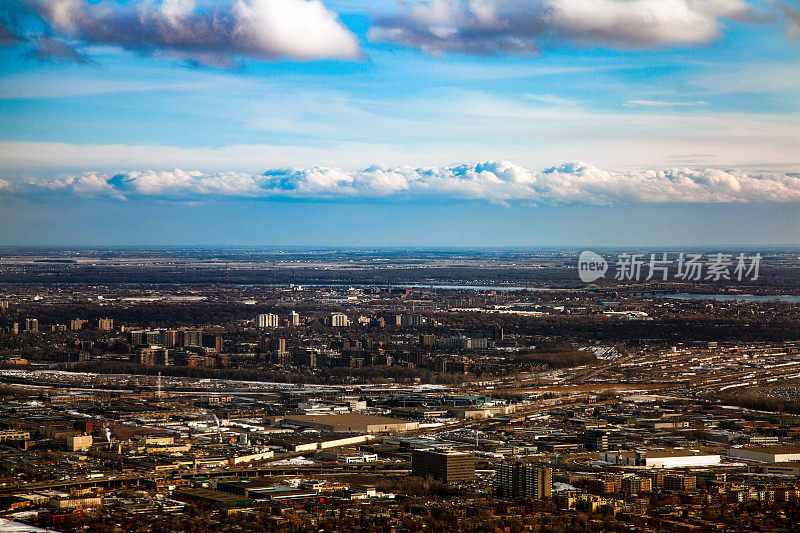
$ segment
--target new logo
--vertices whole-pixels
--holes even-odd
[[[581,253],[578,260],[578,268],[580,280],[586,283],[590,283],[598,279],[603,277],[608,270],[608,263],[602,256],[594,252],[586,250]]]

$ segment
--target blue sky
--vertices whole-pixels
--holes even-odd
[[[417,3],[284,0],[190,1],[97,3],[80,0],[28,0],[0,2],[0,242],[7,244],[306,244],[433,245],[800,244],[800,28],[797,2],[746,2],[742,0],[437,0]]]

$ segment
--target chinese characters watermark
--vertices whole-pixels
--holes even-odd
[[[722,280],[757,280],[762,257],[760,253],[752,255],[744,253],[735,254],[718,253],[706,254],[681,252],[676,254],[660,253],[621,253],[617,255],[614,264],[614,279],[620,281],[667,281],[671,279],[675,281],[703,281],[718,282]],[[580,279],[587,284],[604,277],[609,269],[609,262],[601,255],[591,251],[584,251],[579,255],[578,270]]]

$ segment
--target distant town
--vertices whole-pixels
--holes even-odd
[[[793,529],[800,518],[800,272],[797,250],[764,252],[758,279],[640,280],[608,278],[584,284],[577,275],[578,250],[423,250],[3,249],[0,268],[0,526],[25,531],[559,531],[768,531]]]

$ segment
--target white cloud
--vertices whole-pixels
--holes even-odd
[[[531,170],[506,161],[488,161],[441,167],[424,167],[374,165],[359,171],[347,171],[333,167],[289,168],[277,169],[258,174],[235,172],[208,173],[176,169],[169,171],[138,171],[113,174],[85,173],[51,180],[35,179],[23,184],[10,183],[4,188],[11,194],[33,195],[46,191],[86,196],[153,197],[182,200],[216,197],[257,198],[392,198],[403,200],[437,197],[452,199],[476,199],[499,203],[523,201],[545,204],[578,204],[601,205],[620,203],[725,203],[800,201],[800,178],[797,174],[774,172],[749,172],[737,169],[684,169],[614,171],[579,162],[568,163],[540,170]]]
[[[689,107],[709,105],[709,102],[705,101],[690,101],[686,102],[674,101],[646,100],[630,100],[624,105],[632,105],[650,107]]]
[[[751,6],[745,0],[430,0],[411,4],[398,14],[382,18],[370,33],[371,39],[415,47],[431,53],[446,51],[485,55],[504,53],[528,54],[538,52],[542,43],[552,39],[569,41],[590,46],[606,46],[621,49],[635,49],[679,45],[695,45],[709,42],[721,36],[724,18],[750,22],[756,18]]]
[[[590,44],[608,45],[619,48],[634,48],[705,43],[719,37],[723,18],[743,20],[750,17],[751,9],[745,1],[740,0],[549,0],[550,12],[547,19],[556,30],[565,37]]]
[[[269,60],[287,57],[298,60],[309,60],[329,58],[357,59],[362,56],[356,37],[340,23],[336,14],[326,9],[321,0],[240,0],[197,4],[194,0],[139,1],[127,6],[108,3],[93,3],[83,0],[33,0],[37,12],[59,35],[88,44],[111,45],[143,53],[162,52],[211,66],[230,67],[241,57]]]

